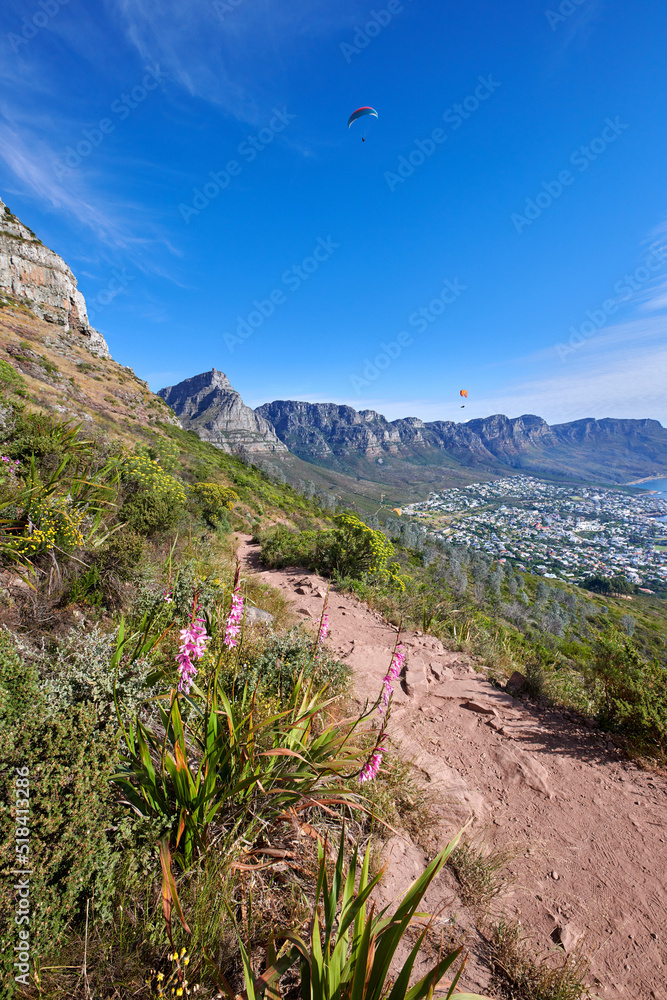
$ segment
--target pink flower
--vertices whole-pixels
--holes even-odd
[[[227,621],[225,635],[223,641],[224,645],[230,648],[238,646],[238,638],[241,634],[244,611],[244,601],[243,597],[240,593],[238,583],[232,595],[230,611]]]
[[[322,643],[326,639],[330,633],[330,628],[329,617],[325,610],[323,614],[318,637],[318,645]]]
[[[395,683],[398,679],[402,670],[405,657],[405,651],[403,646],[398,645],[395,650],[389,670],[387,674],[383,679],[383,688],[379,710],[381,715],[388,705],[394,689]]]
[[[361,784],[373,780],[377,777],[386,749],[384,745],[389,718],[389,708],[395,684],[399,677],[405,660],[405,648],[397,643],[387,675],[383,679],[383,688],[378,706],[379,715],[384,716],[376,744],[369,758],[359,774],[359,780]]]
[[[368,781],[374,780],[377,776],[382,762],[382,755],[386,752],[386,748],[379,745],[375,748],[369,760],[362,770],[359,776],[359,782],[362,784]]]
[[[198,671],[193,661],[200,659],[206,651],[208,639],[203,619],[194,617],[195,609],[190,627],[180,630],[181,644],[176,659],[178,666],[179,680],[178,689],[180,693],[188,694],[192,683]]]

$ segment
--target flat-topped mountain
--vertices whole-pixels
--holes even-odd
[[[287,452],[287,448],[277,437],[273,427],[266,419],[244,404],[239,393],[234,390],[225,374],[214,369],[184,380],[176,385],[158,390],[158,394],[179,417],[184,428],[195,431],[201,439],[209,442],[227,453],[247,452],[251,454],[266,452]]]
[[[424,422],[417,418],[406,418],[390,421],[373,410],[356,411],[352,407],[333,404],[279,400],[259,406],[256,412],[273,424],[280,439],[298,458],[345,472],[359,472],[359,461],[381,464],[389,460],[395,468],[396,460],[419,465],[475,468],[496,474],[520,469],[538,474],[594,479],[601,482],[620,483],[653,475],[662,476],[667,469],[667,430],[656,420],[602,419],[590,418],[553,426],[534,414],[513,418],[497,415],[461,423],[446,421]]]
[[[77,287],[77,280],[68,266],[58,254],[43,245],[33,232],[11,213],[10,209],[0,199],[0,299],[10,300],[27,307],[37,317],[60,328],[61,333],[70,334],[81,341],[93,353],[101,357],[110,358],[109,348],[102,335],[90,325],[84,297]]]

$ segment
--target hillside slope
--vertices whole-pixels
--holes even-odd
[[[37,318],[25,307],[7,304],[0,306],[0,358],[18,374],[23,384],[21,393],[28,404],[47,411],[55,410],[67,417],[99,428],[114,437],[130,440],[138,427],[153,426],[158,422],[178,424],[178,420],[166,404],[149,390],[147,383],[137,377],[131,368],[125,367],[109,357],[91,354],[84,338],[73,336],[60,326]]]

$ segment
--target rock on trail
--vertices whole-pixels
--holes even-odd
[[[406,649],[406,668],[396,689],[389,736],[418,767],[432,792],[436,822],[433,839],[442,847],[465,823],[474,841],[513,851],[509,872],[516,880],[495,907],[520,920],[541,953],[558,944],[570,953],[577,945],[590,960],[592,991],[603,1000],[667,1000],[667,782],[664,775],[643,771],[624,759],[605,736],[558,711],[536,707],[494,687],[464,654],[447,650],[437,638],[408,631],[400,638]],[[376,699],[396,642],[396,629],[354,597],[331,591],[328,608],[331,630],[328,645],[353,671],[355,697],[360,704]],[[239,554],[245,569],[258,572],[264,582],[278,588],[305,621],[319,622],[327,582],[302,570],[260,571],[257,548],[246,535],[239,537]],[[471,956],[466,969],[466,988],[485,992],[490,982],[482,938],[456,896],[457,884],[448,868],[425,898],[430,912],[456,913],[459,926],[468,927]],[[394,900],[429,860],[418,845],[395,837],[388,846],[390,864],[384,884],[385,899]]]

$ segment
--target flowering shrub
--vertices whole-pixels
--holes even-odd
[[[81,528],[86,516],[86,511],[74,505],[70,495],[41,497],[29,506],[28,523],[25,537],[16,540],[16,548],[22,555],[31,556],[49,551],[55,547],[63,551],[68,552],[83,544],[84,536]]]
[[[233,504],[239,500],[238,494],[233,490],[214,483],[201,483],[190,487],[190,500],[193,507],[211,527],[215,527],[224,522],[226,513],[233,508]]]
[[[121,466],[121,476],[125,491],[125,498],[118,514],[120,520],[125,522],[130,529],[144,535],[150,535],[168,529],[176,524],[183,513],[187,497],[183,484],[173,476],[163,470],[155,460],[144,454],[126,456]]]

